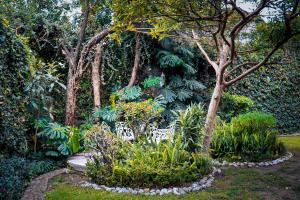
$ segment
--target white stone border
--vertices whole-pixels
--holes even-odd
[[[109,187],[104,185],[100,185],[86,181],[81,182],[78,184],[82,187],[92,188],[98,190],[102,189],[109,192],[126,193],[136,194],[151,195],[162,195],[169,194],[182,195],[189,192],[199,191],[205,188],[211,187],[216,175],[221,173],[221,169],[214,167],[212,173],[197,181],[192,183],[186,187],[173,187],[157,189],[143,188],[118,187]],[[256,167],[273,166],[288,160],[294,156],[291,152],[287,152],[287,154],[281,157],[271,161],[260,162],[254,163],[256,162],[229,162],[225,161],[221,162],[217,160],[213,160],[213,165],[218,166],[222,166],[245,167]]]
[[[216,175],[222,172],[221,171],[221,170],[217,168],[213,167],[213,169],[212,173],[197,181],[190,184],[189,186],[185,187],[173,187],[157,189],[143,188],[118,187],[108,187],[104,185],[97,185],[97,184],[86,181],[79,183],[81,187],[87,187],[92,188],[97,190],[102,189],[110,192],[125,193],[139,194],[148,195],[160,195],[169,194],[182,195],[186,193],[191,192],[198,191],[208,187],[211,187]]]
[[[286,155],[280,157],[274,160],[261,162],[231,162],[225,161],[221,162],[217,160],[213,160],[213,165],[218,166],[225,166],[242,167],[264,167],[276,165],[283,162],[288,160],[293,157],[293,154],[291,152],[287,152]]]

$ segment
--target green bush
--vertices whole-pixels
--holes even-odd
[[[276,120],[271,114],[259,112],[253,112],[249,113],[243,114],[237,117],[233,118],[229,124],[225,122],[217,124],[213,134],[213,137],[211,145],[211,153],[213,157],[217,158],[221,158],[235,160],[239,160],[256,161],[273,158],[278,156],[284,153],[285,149],[282,143],[278,142],[277,137],[277,133],[274,128],[276,125]]]
[[[78,129],[77,127],[64,126],[60,124],[56,123],[49,123],[47,124],[42,132],[38,133],[38,135],[41,139],[43,143],[42,147],[46,153],[47,156],[57,157],[62,156],[67,156],[78,152],[83,149],[83,138],[84,130],[89,128],[91,126],[87,125],[85,126],[87,127],[82,126]]]
[[[111,167],[100,162],[96,161],[88,163],[88,173],[96,183],[114,186],[148,187],[152,187],[156,186],[163,187],[181,184],[187,182],[194,181],[200,178],[201,176],[210,172],[212,167],[210,158],[206,155],[198,153],[190,153],[184,149],[184,146],[182,142],[181,136],[178,136],[174,142],[170,141],[165,142],[149,144],[140,143],[130,144],[125,158],[121,159],[113,159]]]
[[[27,152],[26,127],[28,116],[25,110],[25,100],[24,89],[28,71],[28,64],[26,58],[25,47],[19,38],[15,35],[14,31],[7,27],[0,16],[0,152],[6,154],[14,155],[15,154],[24,154]]]
[[[0,161],[0,199],[5,199],[9,200],[14,199],[20,199],[22,193],[25,188],[33,177],[47,172],[52,170],[56,168],[58,163],[54,161],[49,159],[43,160],[33,160],[20,157],[13,156],[13,157],[7,159],[3,158]]]
[[[188,106],[186,110],[185,110],[174,112],[176,118],[175,122],[176,126],[176,131],[182,134],[183,138],[185,144],[187,144],[187,150],[192,152],[197,150],[201,150],[202,148],[203,140],[204,136],[203,131],[205,121],[206,113],[204,110],[203,105],[199,104],[190,104],[192,105]]]
[[[231,118],[234,117],[238,116],[239,114],[243,114],[248,112],[251,111],[252,106],[253,108],[254,103],[249,97],[238,95],[234,95],[227,92],[226,92],[222,95],[220,105],[220,110],[219,115],[223,120],[230,121]]]

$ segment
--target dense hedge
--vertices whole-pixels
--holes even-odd
[[[289,66],[283,66],[279,65],[266,68],[262,68],[258,71],[244,79],[231,86],[229,89],[229,92],[250,97],[255,102],[253,109],[259,110],[272,113],[276,117],[277,121],[277,126],[281,133],[291,133],[300,130],[300,69],[298,65],[294,64]]]
[[[26,79],[27,65],[25,49],[21,41],[18,39],[13,31],[6,27],[4,23],[0,19],[0,152],[12,154],[17,153],[24,153],[27,147],[25,135],[25,123],[26,117],[24,97],[24,82]]]
[[[27,158],[21,157],[13,156],[9,158],[4,158],[0,157],[0,199],[11,200],[20,199],[22,193],[31,180],[33,178],[39,175],[55,169],[62,166],[63,161],[55,161],[50,159],[46,159],[42,157],[40,158]]]

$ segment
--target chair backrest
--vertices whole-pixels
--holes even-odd
[[[150,125],[150,132],[147,137],[147,140],[150,141],[156,141],[154,142],[158,143],[163,140],[167,140],[169,139],[173,140],[174,136],[174,134],[175,130],[173,125],[170,125],[168,128],[164,129],[159,129],[156,127],[152,125]]]
[[[149,127],[149,132],[146,137],[147,137],[147,139],[150,143],[151,140],[157,143],[158,143],[162,140],[166,140],[170,139],[173,140],[175,129],[173,124],[168,127],[169,128],[163,129],[159,129],[152,124],[150,124]],[[123,122],[116,122],[116,127],[117,135],[120,137],[125,141],[130,141],[134,140],[134,134],[131,128],[130,128]]]
[[[123,122],[116,122],[116,129],[117,135],[123,139],[125,141],[129,141],[134,140],[134,134],[131,128],[130,128]]]

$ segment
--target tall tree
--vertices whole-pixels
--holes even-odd
[[[134,85],[136,81],[138,70],[140,66],[141,50],[141,35],[138,33],[136,33],[135,40],[135,47],[134,52],[135,50],[134,65],[131,73],[131,77],[130,80],[128,84],[129,87]]]
[[[99,108],[101,104],[101,84],[102,86],[101,73],[102,69],[101,68],[102,48],[102,44],[98,44],[96,47],[96,51],[94,61],[92,64],[92,75],[91,75],[93,91],[94,105],[95,108]]]
[[[97,32],[89,41],[84,44],[84,40],[86,35],[86,31],[88,24],[89,19],[91,12],[93,6],[89,0],[85,0],[82,9],[82,19],[79,28],[77,38],[77,44],[73,47],[67,47],[66,43],[63,40],[62,43],[63,53],[65,56],[69,66],[68,70],[67,85],[66,105],[66,109],[65,124],[70,125],[74,124],[75,122],[76,98],[76,94],[79,88],[79,82],[80,78],[85,70],[89,67],[90,63],[87,58],[89,53],[96,44],[97,44],[112,32],[111,29],[107,28],[103,29],[101,32]]]
[[[255,0],[251,1],[254,9],[244,10],[239,2],[235,0],[155,0],[154,1],[146,0],[133,1],[129,3],[121,0],[115,0],[112,6],[116,20],[115,26],[120,26],[126,24],[130,30],[136,22],[150,24],[150,30],[145,33],[155,36],[166,37],[166,36],[183,37],[194,43],[198,46],[200,52],[215,72],[216,77],[215,86],[208,109],[205,125],[206,134],[204,140],[204,147],[207,151],[209,147],[215,119],[222,93],[227,87],[244,78],[261,67],[271,63],[270,59],[278,49],[280,49],[287,41],[300,33],[299,27],[299,17],[300,11],[299,4],[299,0]],[[276,35],[275,40],[268,39],[265,43],[270,43],[267,48],[259,49],[262,56],[247,56],[255,50],[247,50],[248,53],[242,53],[243,47],[250,47],[248,39],[243,38],[244,34],[255,28],[255,20],[263,18],[263,12],[269,9],[273,10],[273,16],[269,16],[273,26],[264,28],[264,31],[269,32],[270,35]],[[146,32],[145,29],[135,28],[139,32]],[[236,71],[240,72],[237,76],[232,76]],[[179,33],[174,36],[174,32]]]

